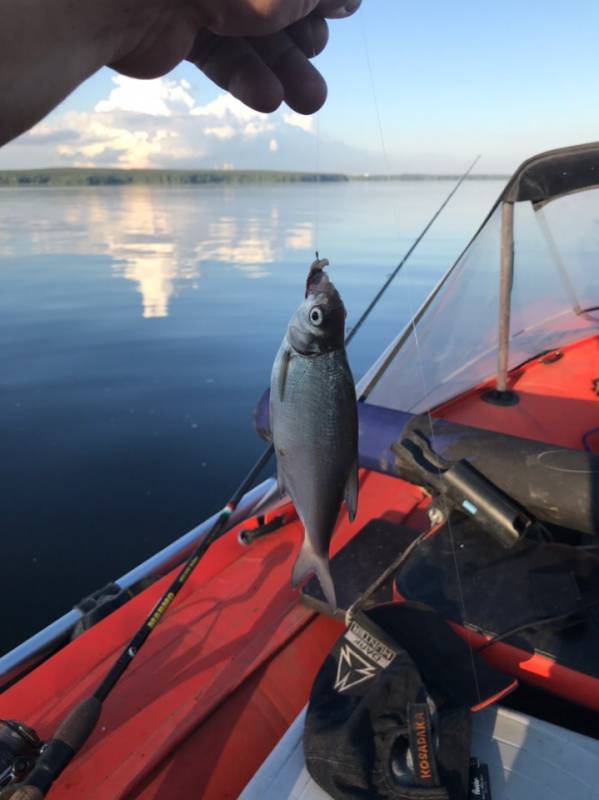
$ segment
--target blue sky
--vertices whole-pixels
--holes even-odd
[[[510,172],[523,158],[546,148],[599,139],[599,4],[590,0],[487,3],[465,1],[422,0],[410,3],[399,0],[364,0],[362,9],[352,19],[331,23],[331,43],[317,61],[329,84],[329,99],[316,118],[302,120],[285,109],[269,117],[247,115],[187,63],[165,78],[141,91],[128,79],[115,84],[115,74],[106,68],[88,81],[31,133],[0,150],[0,168],[73,165],[290,168],[358,172],[407,171],[460,171],[478,152],[483,155],[478,172]]]

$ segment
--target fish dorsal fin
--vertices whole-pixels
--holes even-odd
[[[358,462],[357,458],[352,465],[345,487],[345,492],[344,496],[348,511],[350,521],[353,521],[356,515],[357,509],[359,484],[358,477]]]
[[[289,364],[292,356],[291,350],[287,347],[281,351],[277,385],[279,400],[283,402]]]

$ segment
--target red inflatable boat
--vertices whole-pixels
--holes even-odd
[[[539,713],[559,724],[592,719],[599,706],[599,539],[599,327],[599,143],[541,154],[527,161],[513,176],[475,237],[409,324],[388,347],[358,386],[360,421],[360,497],[357,518],[350,524],[343,509],[330,553],[340,609],[328,609],[313,581],[301,593],[290,588],[290,573],[304,532],[288,499],[272,498],[274,481],[267,481],[242,499],[228,532],[215,542],[105,703],[94,734],[49,790],[51,800],[172,800],[181,796],[217,800],[238,796],[307,701],[315,673],[343,628],[346,609],[379,580],[371,601],[415,599],[436,609],[490,661],[519,680],[521,698],[533,685]],[[68,712],[97,686],[176,573],[176,569],[214,521],[208,521],[0,660],[0,718],[28,725],[43,740],[49,740]],[[264,402],[257,412],[257,427],[267,436],[268,422]],[[9,798],[11,776],[6,770],[2,777]]]

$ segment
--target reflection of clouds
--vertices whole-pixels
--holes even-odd
[[[268,234],[268,226],[261,224],[258,219],[252,218],[244,223],[240,224],[230,217],[223,217],[210,226],[208,237],[198,244],[195,250],[198,261],[218,261],[234,265],[238,269],[250,278],[262,278],[272,274],[263,267],[275,261],[275,255],[272,239]]]
[[[226,187],[178,188],[136,186],[123,188],[41,189],[15,189],[0,192],[0,255],[58,254],[105,255],[111,257],[113,275],[120,280],[134,281],[140,295],[143,318],[167,317],[172,299],[187,287],[195,289],[201,286],[201,264],[208,261],[231,266],[245,279],[260,279],[271,275],[273,265],[287,260],[292,251],[314,250],[314,231],[312,223],[305,220],[312,210],[310,205],[289,217],[286,196],[274,200],[269,192]]]
[[[147,186],[134,189],[129,199],[127,192],[119,217],[119,225],[112,227],[107,225],[105,203],[96,203],[93,208],[92,218],[103,232],[104,244],[109,254],[116,262],[113,267],[115,274],[135,282],[141,295],[144,318],[168,317],[169,302],[175,292],[175,281],[180,280],[193,280],[200,276],[190,261],[190,254],[184,240],[178,243],[173,235],[176,223],[172,209],[166,204],[154,202],[154,193]],[[102,200],[100,192],[97,197]]]
[[[303,223],[296,226],[288,231],[286,239],[286,246],[292,250],[314,249],[314,236],[313,225],[310,223]]]
[[[174,291],[174,281],[180,277],[191,278],[198,277],[198,271],[191,269],[184,274],[178,270],[173,242],[162,242],[143,243],[139,242],[134,244],[123,244],[118,249],[118,258],[125,263],[115,265],[114,270],[125,278],[136,282],[142,298],[144,318],[167,317],[169,301]]]
[[[279,230],[279,213],[277,207],[273,205],[268,220],[252,217],[244,221],[237,220],[229,216],[224,216],[210,224],[208,234],[194,250],[198,261],[219,261],[233,265],[248,277],[253,279],[267,277],[272,273],[264,267],[281,257],[282,247],[280,243],[282,238],[285,249],[294,250],[312,249],[314,233],[312,223],[301,223],[289,228],[281,234]]]

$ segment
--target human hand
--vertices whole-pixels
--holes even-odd
[[[284,101],[294,110],[304,114],[314,113],[326,100],[326,82],[308,60],[322,51],[328,40],[327,18],[343,18],[357,10],[362,0],[125,0],[0,0],[1,19],[0,41],[0,146],[32,127],[84,81],[106,64],[130,77],[155,78],[165,74],[186,58],[198,66],[210,79],[249,106],[261,112],[272,112]]]
[[[359,8],[362,0],[197,0],[176,3],[171,0],[156,0],[144,4],[144,11],[131,20],[120,48],[121,54],[110,66],[130,77],[153,78],[165,74],[184,59],[191,61],[212,81],[255,110],[271,113],[284,101],[294,110],[305,115],[318,111],[326,99],[327,89],[324,79],[309,60],[321,52],[328,42],[328,26],[326,20],[347,17]]]

